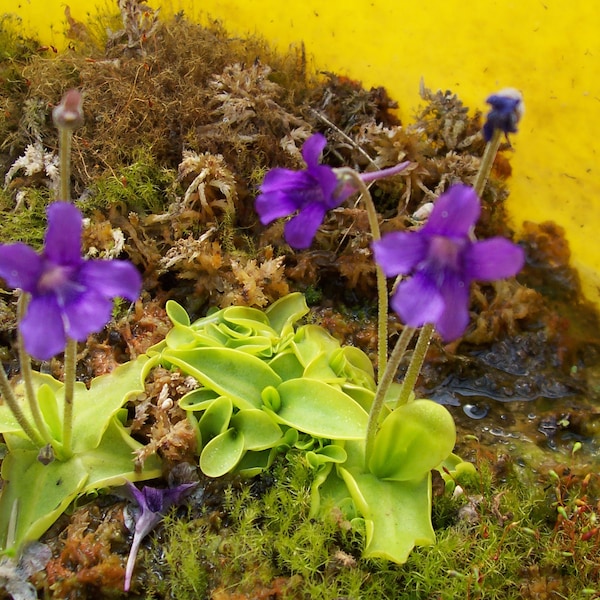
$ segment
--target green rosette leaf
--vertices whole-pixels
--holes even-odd
[[[445,407],[433,401],[422,399],[401,406],[389,414],[383,422],[376,436],[368,466],[371,473],[378,478],[398,481],[415,480],[421,478],[428,472],[436,467],[451,454],[456,440],[456,430],[453,418]]]
[[[296,429],[316,437],[341,440],[360,439],[364,438],[368,419],[368,414],[354,399],[337,388],[318,380],[299,378],[286,381],[277,387],[280,398],[280,406],[274,418],[278,421]]]

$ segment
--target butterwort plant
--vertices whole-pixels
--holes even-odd
[[[18,289],[18,308],[17,341],[24,393],[16,395],[4,371],[0,367],[0,390],[5,401],[0,407],[0,429],[9,452],[2,462],[3,485],[0,496],[0,545],[8,552],[18,551],[25,542],[38,538],[78,495],[111,485],[159,476],[161,472],[159,459],[152,455],[141,470],[134,465],[132,454],[142,446],[130,436],[125,426],[126,411],[121,408],[130,396],[141,391],[141,374],[148,357],[144,355],[115,369],[112,373],[94,379],[89,387],[75,381],[78,342],[84,342],[90,334],[100,332],[111,318],[114,297],[121,297],[134,303],[140,295],[142,278],[133,264],[125,260],[89,260],[82,256],[83,219],[80,211],[67,200],[69,153],[60,152],[61,198],[47,207],[48,222],[43,249],[39,252],[23,243],[0,244],[0,275],[8,285]],[[59,144],[69,143],[72,132],[83,120],[80,92],[71,89],[54,111],[54,120],[60,131]],[[31,358],[46,361],[64,352],[64,383],[32,369]]]
[[[356,511],[364,518],[366,533],[365,554],[403,562],[414,545],[433,543],[435,537],[431,524],[431,470],[438,469],[442,475],[460,467],[460,459],[452,455],[456,434],[452,417],[445,407],[426,399],[415,399],[413,390],[434,330],[447,342],[459,338],[468,327],[470,287],[474,280],[491,281],[515,275],[525,262],[522,249],[508,240],[497,238],[478,241],[473,232],[481,211],[479,199],[491,168],[501,134],[514,133],[523,108],[519,99],[502,100],[495,96],[487,100],[493,105],[483,133],[488,143],[474,187],[461,184],[453,186],[438,198],[427,222],[420,230],[390,233],[381,238],[374,209],[361,174],[326,168],[318,162],[325,144],[322,137],[309,138],[302,152],[308,168],[300,173],[278,168],[267,174],[255,206],[264,224],[280,217],[292,216],[285,229],[286,240],[292,247],[305,248],[310,244],[327,211],[339,205],[354,191],[360,191],[366,200],[373,240],[372,247],[379,274],[396,278],[390,303],[405,325],[388,361],[387,340],[381,341],[383,328],[379,329],[379,376],[374,396],[365,406],[370,414],[362,439],[347,439],[344,445],[345,458],[317,476],[317,485],[336,502],[349,493]],[[417,329],[421,328],[404,381],[401,385],[395,383],[396,372]],[[387,319],[387,304],[381,301],[381,295],[387,296],[387,287],[378,285],[380,320]]]

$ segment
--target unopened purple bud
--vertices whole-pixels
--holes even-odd
[[[52,111],[53,121],[56,127],[60,129],[74,129],[81,126],[84,121],[84,116],[82,108],[83,101],[82,94],[76,89],[71,89],[66,92],[61,101]]]
[[[517,132],[517,126],[524,113],[524,108],[523,97],[520,91],[513,88],[505,88],[487,98],[486,102],[491,105],[492,109],[488,114],[483,129],[484,138],[488,141],[490,141],[495,130],[499,130],[507,134]]]

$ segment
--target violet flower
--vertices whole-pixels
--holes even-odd
[[[267,173],[256,201],[255,207],[262,224],[266,225],[279,218],[289,216],[297,212],[285,225],[284,236],[289,245],[297,249],[304,249],[310,246],[319,227],[328,211],[341,205],[357,189],[350,181],[341,179],[332,167],[319,164],[320,159],[327,142],[325,137],[319,133],[315,133],[305,141],[301,152],[308,168],[301,171],[295,171],[283,168],[274,168]],[[378,171],[364,173],[359,176],[365,183],[396,174],[408,166],[408,161],[391,168]]]
[[[400,283],[391,299],[391,306],[408,326],[419,327],[427,323],[433,324],[446,342],[461,337],[469,322],[469,287],[473,280],[491,281],[515,275],[523,266],[524,254],[522,249],[508,240],[498,237],[481,241],[473,241],[469,235],[480,214],[480,202],[473,188],[461,184],[453,186],[438,199],[426,224],[417,232],[395,232],[387,234],[372,244],[376,261],[389,278],[399,275],[412,276]]]
[[[138,298],[141,287],[141,276],[131,262],[119,260],[85,260],[81,256],[82,216],[77,207],[65,202],[54,202],[47,208],[48,224],[43,252],[39,254],[24,243],[0,245],[0,275],[10,286],[21,289],[31,295],[26,313],[19,325],[26,351],[37,360],[48,360],[65,349],[67,337],[83,342],[89,334],[100,331],[111,318],[113,297],[123,297],[133,302]]]
[[[166,512],[173,506],[179,505],[188,493],[195,487],[198,483],[189,483],[170,488],[163,489],[145,486],[141,490],[131,483],[127,481],[127,488],[132,494],[140,509],[140,513],[136,519],[133,541],[126,567],[124,591],[129,591],[135,562],[140,545],[145,536],[152,531],[161,520]]]
[[[499,130],[507,134],[517,132],[517,125],[524,113],[524,106],[522,94],[517,90],[513,88],[506,88],[492,95],[487,98],[486,102],[492,106],[492,110],[488,113],[483,129],[484,138],[488,143],[492,138],[495,130]]]

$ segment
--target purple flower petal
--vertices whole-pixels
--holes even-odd
[[[263,225],[267,225],[279,218],[288,216],[294,213],[297,209],[294,200],[288,195],[281,193],[273,192],[275,193],[262,194],[257,197],[255,203],[255,208]]]
[[[434,324],[438,332],[444,341],[448,342],[457,339],[463,334],[467,327],[469,322],[469,314],[468,310],[470,287],[469,283],[453,276],[449,276],[441,287],[441,292],[444,304],[444,309]]]
[[[400,232],[389,234],[373,244],[375,259],[386,275],[393,276],[400,274],[411,276],[409,280],[402,282],[391,299],[391,305],[407,325],[415,327],[428,323],[433,324],[446,342],[462,336],[470,320],[468,311],[470,284],[475,279],[492,280],[515,275],[524,263],[523,250],[502,237],[475,243],[468,237],[480,212],[479,201],[473,189],[463,185],[455,185],[439,198],[429,220],[423,228],[416,232]]]
[[[386,235],[379,240],[372,243],[372,247],[375,259],[387,277],[393,277],[401,274],[404,275],[409,273],[422,261],[427,257],[428,242],[426,237],[417,235],[413,232],[393,232]]]
[[[93,290],[88,289],[64,306],[62,311],[64,316],[66,333],[69,337],[79,341],[85,341],[90,334],[96,332],[101,331],[111,318],[113,304],[111,300]]]
[[[318,183],[320,190],[320,196],[314,199],[324,204],[327,210],[335,208],[341,205],[348,196],[353,192],[352,190],[348,193],[341,189],[339,180],[333,169],[327,166],[319,166],[310,170],[310,173]]]
[[[21,289],[27,292],[34,293],[43,268],[43,260],[32,248],[22,243],[5,245],[0,246],[0,277],[4,278],[7,284],[12,287]]]
[[[73,205],[67,202],[55,202],[47,207],[48,225],[45,238],[44,254],[49,261],[62,266],[77,266],[82,262],[81,253],[81,243],[82,219],[80,211]]]
[[[327,143],[326,137],[319,133],[315,133],[308,138],[303,144],[302,153],[305,162],[309,169],[319,164],[322,153]]]
[[[504,238],[497,237],[472,244],[465,253],[464,260],[465,269],[473,280],[491,281],[513,276],[520,271],[524,263],[524,254],[523,249]]]
[[[310,246],[315,235],[324,218],[326,211],[322,205],[314,203],[308,206],[294,217],[285,225],[284,236],[288,244],[292,247],[298,249],[304,249]]]
[[[80,256],[81,248],[82,218],[78,209],[70,203],[56,202],[47,207],[48,225],[43,253],[39,255],[25,244],[0,245],[0,277],[4,277],[9,285],[21,288],[32,296],[25,316],[19,326],[23,336],[26,350],[35,358],[46,360],[65,349],[66,336],[82,342],[90,333],[100,331],[110,319],[112,308],[112,299],[118,296],[134,301],[138,298],[142,282],[140,274],[132,264],[126,261],[86,261]]]
[[[305,171],[297,171],[281,168],[276,168],[271,170],[266,174],[263,182],[260,187],[261,193],[266,194],[277,192],[287,193],[294,192],[297,188],[304,189],[310,189],[314,184],[314,178]]]
[[[115,260],[91,260],[83,263],[77,277],[79,283],[95,291],[106,298],[122,297],[132,302],[137,300],[141,291],[142,279],[140,274],[133,264],[127,261]]]
[[[434,282],[424,274],[419,272],[410,279],[399,284],[390,302],[391,307],[398,313],[404,323],[412,327],[419,327],[427,323],[435,324],[442,313],[445,307],[443,298]]]
[[[487,98],[486,102],[491,105],[492,109],[488,114],[483,129],[483,133],[485,140],[489,142],[492,138],[495,130],[499,130],[507,134],[517,132],[517,126],[524,112],[523,98],[521,92],[513,88],[507,88],[497,93],[492,95]]]
[[[24,342],[25,350],[33,357],[39,360],[48,360],[65,349],[66,341],[63,320],[60,308],[54,295],[48,294],[43,296],[33,296],[28,306],[26,314],[19,326]]]
[[[427,222],[420,232],[429,234],[442,235],[452,237],[460,237],[467,236],[479,217],[480,213],[480,204],[477,195],[472,187],[461,184],[457,184],[448,189],[435,203],[433,210]]]

